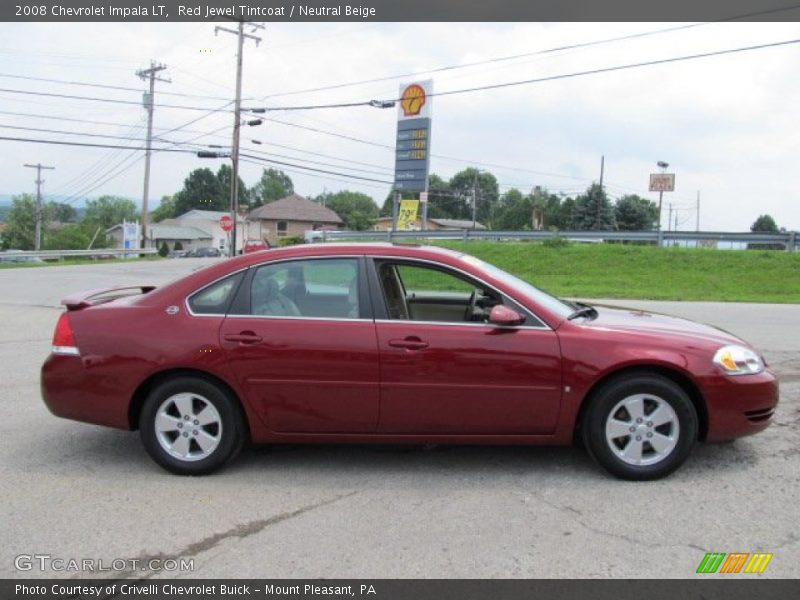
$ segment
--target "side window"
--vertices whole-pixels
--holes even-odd
[[[280,236],[286,236],[288,227],[287,226],[287,222],[285,221],[278,221],[277,224],[277,235]]]
[[[311,259],[270,264],[257,268],[253,276],[251,286],[251,311],[253,315],[277,317],[299,317],[360,319],[361,311],[358,258],[340,259]]]
[[[236,290],[245,272],[239,272],[214,283],[200,290],[189,297],[188,302],[191,311],[196,314],[225,314]]]
[[[384,261],[377,264],[378,276],[386,304],[389,318],[437,322],[485,322],[492,307],[503,302],[498,293],[449,270],[436,268],[428,265]]]

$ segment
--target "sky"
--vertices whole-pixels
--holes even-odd
[[[800,43],[745,52],[466,93],[436,96],[432,99],[431,170],[446,179],[467,166],[493,172],[503,193],[514,186],[528,193],[535,185],[574,197],[600,178],[601,157],[605,157],[604,186],[613,199],[632,192],[656,201],[659,194],[648,192],[649,175],[664,160],[676,177],[676,191],[664,194],[663,228],[672,205],[680,229],[695,230],[699,197],[701,230],[745,231],[760,214],[772,214],[779,226],[800,231],[800,206],[795,177],[799,152]],[[396,99],[400,84],[433,78],[436,93],[567,74],[800,38],[800,23],[266,23],[258,46],[248,39],[244,50],[243,107],[282,107]],[[145,83],[135,75],[153,60],[168,67],[159,74],[172,82],[157,82],[154,122],[156,146],[188,151],[153,154],[150,189],[151,209],[163,195],[176,193],[191,170],[205,166],[216,171],[225,159],[200,159],[195,151],[211,144],[230,148],[233,119],[230,102],[235,94],[236,36],[222,32],[215,36],[214,23],[1,23],[0,28],[0,89],[111,99],[117,103],[0,91],[0,136],[141,147],[147,115],[140,102]],[[344,189],[365,192],[381,205],[391,186],[397,109],[352,107],[269,112],[262,126],[242,127],[241,152],[294,165],[272,165],[289,173],[297,193],[307,196]],[[141,201],[144,170],[143,151],[68,146],[0,140],[0,194],[35,192],[35,171],[22,165],[40,163],[56,168],[43,174],[46,199],[80,204],[79,198],[113,194]],[[240,173],[246,185],[254,185],[266,164],[242,163]],[[86,86],[23,79],[19,76],[94,84]],[[553,49],[625,37],[601,44],[561,50]],[[337,174],[303,171],[298,165]],[[380,78],[385,81],[345,85]]]

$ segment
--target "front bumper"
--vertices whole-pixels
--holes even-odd
[[[779,397],[779,385],[776,377],[772,371],[768,369],[757,375],[729,376],[720,374],[701,382],[706,402],[708,417],[707,441],[715,442],[726,441],[760,432],[770,425]]]

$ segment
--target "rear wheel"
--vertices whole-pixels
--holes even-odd
[[[589,452],[598,463],[615,476],[631,480],[649,480],[663,477],[678,468],[687,458],[697,438],[698,418],[693,404],[683,389],[671,380],[654,374],[636,374],[614,380],[602,388],[592,400],[585,415],[582,429],[584,442]]]
[[[214,471],[233,458],[241,449],[246,435],[242,414],[236,401],[222,388],[202,378],[185,376],[171,379],[156,387],[147,397],[140,418],[140,435],[148,454],[161,466],[171,472],[184,475],[204,475]]]

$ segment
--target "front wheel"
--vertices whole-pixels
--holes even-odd
[[[597,462],[613,475],[627,480],[652,480],[668,475],[686,460],[697,438],[698,418],[694,405],[683,389],[672,380],[653,374],[637,374],[614,380],[602,388],[592,400],[585,415],[582,428],[584,442],[589,452]]]
[[[147,397],[140,418],[140,435],[146,450],[153,460],[168,471],[183,475],[203,475],[215,471],[238,454],[243,445],[245,434],[244,422],[238,405],[228,393],[210,381],[196,377],[176,377],[157,386]]]

